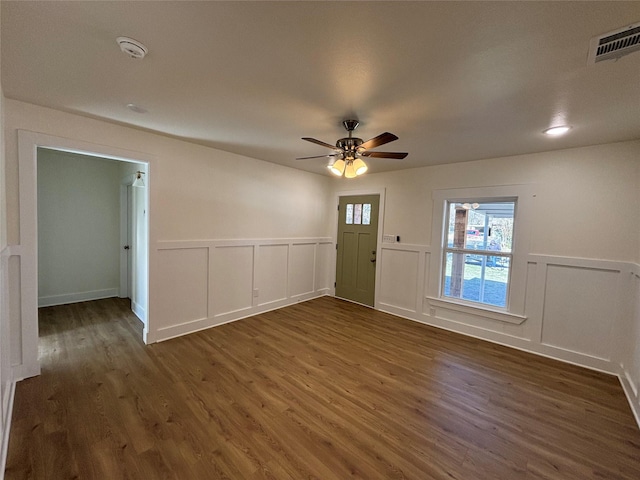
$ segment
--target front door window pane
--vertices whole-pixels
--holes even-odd
[[[354,205],[352,204],[347,204],[346,207],[346,224],[353,224],[353,215]]]
[[[371,204],[363,204],[362,217],[362,224],[365,225],[370,225],[371,208]]]
[[[361,224],[362,216],[362,204],[355,204],[354,209],[354,224]]]

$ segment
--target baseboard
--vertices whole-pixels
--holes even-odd
[[[138,318],[142,323],[146,325],[146,311],[144,307],[140,304],[132,300],[131,303],[131,308],[133,312]]]
[[[96,300],[107,298],[118,297],[119,293],[118,288],[113,288],[111,289],[106,289],[82,292],[42,297],[38,297],[38,307],[46,307],[87,301]]]
[[[16,382],[11,382],[8,388],[7,393],[8,397],[7,401],[6,409],[2,424],[3,428],[2,433],[0,457],[0,480],[4,479],[8,450],[12,414],[15,392]],[[2,399],[4,405],[5,399]]]

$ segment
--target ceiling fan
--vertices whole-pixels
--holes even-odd
[[[368,168],[361,157],[403,159],[409,154],[405,152],[380,152],[370,151],[370,149],[389,143],[398,139],[397,135],[387,132],[383,133],[365,142],[362,139],[352,136],[353,131],[358,127],[360,121],[354,120],[344,120],[343,125],[348,132],[348,137],[342,138],[337,141],[335,146],[325,142],[312,138],[304,137],[302,139],[333,150],[335,152],[331,154],[297,158],[296,160],[302,160],[320,158],[332,158],[336,160],[329,167],[330,171],[337,176],[343,175],[347,178],[353,178],[366,172]]]

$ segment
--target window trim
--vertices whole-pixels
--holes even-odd
[[[427,300],[435,305],[445,303],[461,306],[466,311],[496,320],[496,311],[508,316],[524,317],[527,273],[527,259],[529,251],[530,227],[533,220],[532,209],[533,202],[532,185],[506,185],[504,186],[478,187],[435,190],[432,195],[433,205],[431,251]],[[476,202],[483,203],[515,200],[514,224],[510,281],[508,287],[506,307],[502,308],[443,296],[444,254],[444,243],[448,233],[444,231],[446,224],[447,206],[448,202],[458,202],[463,203]]]

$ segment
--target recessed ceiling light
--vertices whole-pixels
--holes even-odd
[[[131,103],[129,103],[128,105],[127,103],[127,108],[132,111],[136,113],[143,114],[147,113],[148,111],[144,108],[135,104]]]
[[[569,130],[573,127],[564,125],[562,126],[557,126],[553,127],[543,130],[543,133],[550,136],[559,136],[563,135],[569,131]]]

